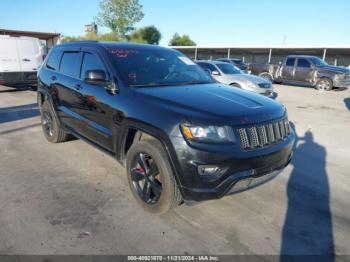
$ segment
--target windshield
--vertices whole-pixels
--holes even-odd
[[[225,63],[219,64],[220,63],[216,64],[219,68],[224,74],[242,74],[242,72],[237,68],[231,64],[226,63],[224,64]]]
[[[242,60],[238,59],[233,59],[232,61],[237,64],[241,64],[240,65],[244,64]]]
[[[123,82],[131,86],[137,86],[141,87],[150,86],[196,84],[213,83],[214,81],[205,71],[191,60],[179,52],[174,50],[149,48],[117,48],[108,50],[112,55],[114,63]]]
[[[323,66],[328,65],[325,61],[317,57],[312,57],[308,59],[315,65],[318,66]]]

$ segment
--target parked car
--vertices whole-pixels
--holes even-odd
[[[328,91],[333,89],[333,87],[345,87],[350,86],[350,69],[335,66],[331,66],[321,59],[315,56],[292,55],[285,58],[281,65],[273,64],[256,64],[252,63],[249,68],[252,74],[258,75],[272,81],[287,83],[306,85],[309,85],[319,90],[324,90]]]
[[[30,84],[37,84],[37,72],[44,59],[44,49],[40,42],[38,38],[24,37],[14,37],[6,35],[0,35],[0,84],[3,85]]]
[[[183,201],[187,202],[221,198],[226,195],[256,186],[268,181],[280,173],[291,160],[295,136],[289,125],[286,109],[280,103],[262,96],[216,83],[209,75],[191,60],[176,50],[156,46],[125,43],[77,42],[54,46],[39,73],[38,102],[40,110],[43,133],[48,141],[54,143],[66,141],[69,134],[79,137],[114,157],[126,168],[128,182],[132,193],[139,204],[147,210],[154,213],[164,213]]]
[[[272,98],[276,98],[276,93],[274,92],[272,83],[264,78],[244,73],[240,70],[231,64],[225,62],[217,61],[208,61],[200,60],[195,62],[210,74],[211,74],[214,79],[221,83],[229,85],[253,92]]]
[[[248,67],[248,66],[242,59],[234,58],[218,58],[220,59],[216,59],[216,61],[220,61],[230,63],[237,67],[241,70],[243,71],[247,71]]]

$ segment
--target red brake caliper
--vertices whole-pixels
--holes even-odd
[[[142,174],[144,174],[144,169],[140,166],[139,167],[138,166],[136,170],[138,170],[136,171]]]

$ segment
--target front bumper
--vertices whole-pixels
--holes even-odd
[[[350,78],[346,78],[348,79],[338,80],[333,80],[333,86],[339,88],[346,88],[350,86]]]
[[[37,82],[37,73],[36,71],[32,71],[30,72],[1,72],[0,75],[0,84],[3,85],[7,85],[26,84],[36,84]]]
[[[272,90],[273,91],[268,91],[264,93],[262,93],[260,94],[270,98],[274,99],[277,98],[277,93]]]
[[[262,184],[270,180],[276,176],[290,163],[292,156],[292,150],[294,143],[294,134],[291,134],[286,140],[268,149],[263,149],[259,152],[236,152],[232,154],[224,153],[217,154],[208,149],[208,151],[204,152],[187,145],[182,144],[182,146],[175,148],[181,169],[180,174],[180,182],[184,200],[189,201],[201,201],[221,198],[226,195],[243,191]],[[198,172],[198,165],[210,165],[219,167],[225,171],[218,177],[201,176]]]

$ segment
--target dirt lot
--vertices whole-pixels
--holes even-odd
[[[28,90],[16,90],[0,86],[0,254],[209,254],[332,254],[350,254],[350,210],[349,205],[350,171],[350,90],[335,91],[321,93],[310,88],[275,85],[279,95],[278,99],[287,106],[290,118],[296,128],[298,139],[293,161],[281,175],[264,186],[216,201],[206,202],[192,207],[183,205],[171,213],[160,217],[148,214],[138,207],[133,200],[128,188],[124,169],[113,159],[79,140],[56,145],[47,143],[42,133],[36,105],[36,93]]]

